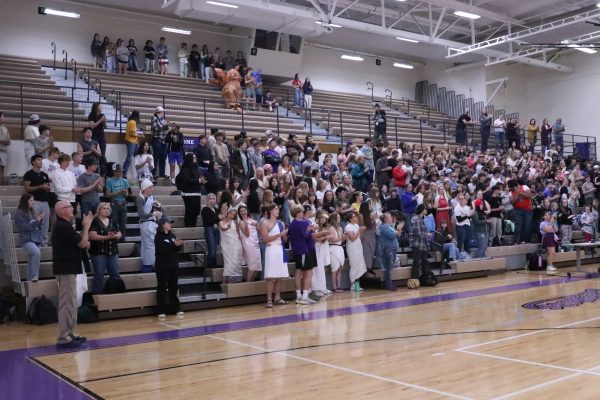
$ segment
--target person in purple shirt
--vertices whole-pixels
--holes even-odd
[[[317,260],[314,240],[312,236],[317,227],[308,220],[304,218],[304,209],[301,205],[291,209],[291,215],[294,219],[291,222],[288,229],[288,238],[294,257],[296,268],[295,279],[297,296],[296,301],[297,304],[312,304],[317,302],[309,297],[311,290],[313,270],[317,265]]]

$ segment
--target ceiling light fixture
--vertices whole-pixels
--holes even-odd
[[[338,28],[342,28],[342,26],[337,24],[327,23],[325,24],[331,27]],[[321,25],[323,24],[322,21],[315,21],[315,23]]]
[[[470,19],[475,20],[481,18],[479,15],[467,12],[461,11],[456,11],[455,10],[454,15]]]
[[[206,3],[212,5],[225,7],[232,8],[238,8],[238,6],[236,5],[225,3],[213,1],[206,1]]]
[[[419,43],[419,41],[412,39],[401,37],[396,37],[397,40],[399,40],[411,43]]]
[[[166,27],[162,27],[161,30],[161,31],[179,34],[187,35],[191,35],[191,30],[187,30],[175,28]]]
[[[80,18],[80,14],[73,12],[68,12],[59,10],[55,10],[50,8],[42,7],[38,7],[38,14],[45,15],[52,15],[65,17],[72,18]]]
[[[393,66],[396,67],[406,69],[414,69],[414,66],[408,64],[395,62],[394,61]]]
[[[362,61],[365,59],[363,58],[358,56],[346,55],[345,54],[340,57],[343,59],[355,61]]]
[[[587,54],[596,54],[597,52],[597,50],[591,48],[581,47],[573,47],[577,50]]]

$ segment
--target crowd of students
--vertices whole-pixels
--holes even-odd
[[[99,33],[95,33],[91,42],[90,49],[96,67],[106,69],[107,72],[125,74],[129,71],[152,73],[157,73],[167,76],[169,64],[173,61],[173,53],[169,53],[170,49],[164,37],[160,37],[159,41],[155,46],[152,40],[147,40],[141,52],[137,48],[134,39],[129,39],[126,45],[123,39],[119,38],[113,43],[107,35],[101,42]],[[226,71],[239,64],[241,70],[246,69],[247,63],[242,51],[238,51],[235,58],[230,50],[223,52],[217,46],[212,53],[206,44],[199,48],[196,43],[189,47],[184,41],[177,52],[176,57],[179,67],[179,73],[181,77],[188,77],[206,80],[207,82],[215,77],[214,71],[217,67]],[[144,61],[142,70],[137,58],[143,54]]]

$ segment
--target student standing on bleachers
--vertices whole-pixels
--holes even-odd
[[[156,109],[154,114],[151,119],[151,127],[152,139],[151,143],[152,147],[152,151],[155,161],[154,178],[162,177],[166,177],[167,142],[165,141],[170,128],[170,122],[165,117],[165,109],[159,105]]]
[[[218,224],[220,232],[221,245],[223,250],[224,269],[223,276],[226,283],[235,283],[242,282],[243,278],[242,270],[243,254],[242,244],[238,229],[237,212],[235,208],[229,207],[225,213],[223,218]]]
[[[156,294],[158,318],[162,319],[166,318],[167,313],[181,317],[185,314],[180,310],[180,304],[178,296],[178,279],[179,265],[178,254],[184,244],[183,240],[176,238],[172,231],[172,221],[168,217],[164,216],[158,220],[156,235],[154,241],[156,264],[157,289]],[[167,291],[168,293],[168,307],[167,304]]]
[[[73,215],[73,207],[67,201],[59,201],[55,207],[57,218],[52,231],[52,258],[53,271],[58,283],[58,322],[59,334],[57,340],[57,348],[72,348],[79,347],[87,340],[76,333],[77,323],[77,314],[78,306],[77,302],[76,275],[83,273],[81,254],[81,250],[90,247],[88,238],[90,226],[93,218],[91,214],[83,215],[81,235],[77,233],[72,225]]]
[[[99,38],[99,34],[95,33],[92,40],[90,48],[92,57],[94,58],[96,68],[102,68],[102,58],[101,54],[102,50],[102,43]]]
[[[185,227],[195,227],[197,223],[197,219],[201,210],[201,196],[202,186],[207,180],[199,174],[198,165],[196,161],[196,155],[193,153],[187,153],[184,160],[179,173],[176,179],[177,187],[182,193],[185,209],[184,223]]]
[[[19,235],[19,239],[20,246],[28,255],[27,281],[32,282],[37,282],[39,277],[39,270],[41,255],[40,248],[43,240],[42,229],[44,213],[36,213],[33,209],[34,198],[31,194],[26,193],[21,196],[17,210],[15,214],[14,219]]]
[[[192,78],[194,78],[198,79],[200,76],[200,64],[201,56],[199,52],[198,51],[198,47],[196,44],[192,44],[192,49],[189,55],[189,67],[190,73]]]
[[[61,154],[58,159],[59,168],[55,170],[52,176],[52,183],[58,200],[68,201],[76,210],[76,195],[80,193],[80,190],[77,186],[77,181],[75,175],[68,169],[71,158],[68,154]]]
[[[118,242],[122,237],[121,231],[116,223],[110,217],[112,211],[109,203],[103,202],[99,204],[97,211],[89,229],[90,248],[89,252],[91,256],[93,271],[93,294],[101,294],[104,286],[104,275],[107,271],[111,278],[119,278],[118,263]]]
[[[98,158],[100,162],[101,171],[105,172],[104,171],[106,160],[106,142],[105,131],[107,118],[102,112],[102,106],[100,102],[96,102],[92,104],[92,108],[88,118],[89,125],[92,130],[92,134],[91,138],[99,144],[100,154],[98,154]]]
[[[92,129],[88,127],[84,127],[82,131],[83,135],[83,139],[77,143],[77,151],[82,154],[83,159],[90,158],[94,159],[97,162],[99,162],[101,154],[102,154],[98,142],[92,139]]]
[[[164,142],[167,143],[167,149],[168,159],[170,170],[170,175],[171,183],[175,185],[176,167],[177,165],[181,171],[181,169],[185,153],[184,144],[184,137],[180,130],[180,126],[176,124],[173,124]]]
[[[30,160],[32,167],[23,177],[23,181],[25,192],[32,194],[34,199],[33,208],[36,214],[43,214],[42,225],[42,245],[47,245],[49,241],[48,233],[49,229],[50,207],[49,208],[50,192],[51,188],[49,176],[44,172],[42,170],[42,157],[38,155],[33,155]]]
[[[159,43],[156,47],[156,50],[158,58],[160,73],[162,75],[167,75],[168,73],[169,60],[168,59],[168,47],[165,42],[165,38],[160,36]]]
[[[77,178],[77,186],[79,187],[81,195],[81,207],[82,215],[86,214],[89,212],[95,213],[98,205],[100,203],[99,194],[103,192],[102,178],[96,173],[97,165],[96,160],[91,158],[86,158],[84,161],[84,165],[87,171]]]
[[[304,82],[302,86],[303,97],[304,101],[304,107],[308,109],[312,108],[312,99],[313,87],[310,81],[310,78],[307,77]]]
[[[207,246],[207,263],[209,268],[212,268],[216,267],[216,261],[217,247],[218,249],[220,235],[218,227],[219,218],[218,215],[218,211],[216,207],[216,197],[214,193],[209,193],[207,196],[207,205],[203,207],[201,212],[203,227],[204,225],[204,235]]]
[[[302,107],[302,86],[303,86],[302,82],[299,78],[298,74],[296,73],[292,82],[292,86],[294,90],[294,105],[298,107]]]
[[[153,46],[153,42],[151,40],[147,40],[143,50],[145,59],[144,60],[144,65],[145,67],[144,72],[152,74],[156,73],[155,72],[155,64],[156,52]]]
[[[218,132],[215,136],[216,142],[211,149],[214,161],[220,168],[221,176],[227,180],[230,176],[230,155],[228,146],[224,142],[224,135],[222,132]]]
[[[117,41],[115,53],[116,53],[116,59],[118,68],[116,72],[122,74],[127,74],[127,71],[129,64],[130,53],[128,47],[125,45],[123,40],[119,38]]]
[[[127,178],[129,169],[132,161],[138,148],[138,136],[143,136],[142,132],[138,133],[138,125],[140,122],[140,116],[138,110],[133,110],[130,115],[126,126],[125,141],[127,154],[126,159],[123,164],[123,173],[126,179]]]
[[[113,176],[106,181],[106,196],[110,198],[110,202],[112,209],[111,218],[118,227],[122,235],[122,240],[124,240],[126,235],[127,207],[127,198],[130,194],[130,189],[129,182],[123,176],[123,169],[120,164],[116,163],[112,165],[112,170]]]
[[[129,39],[127,48],[129,51],[128,71],[138,72],[139,68],[138,67],[138,63],[137,58],[138,50],[136,46],[135,47],[135,43],[134,39]]]
[[[54,145],[53,141],[54,139],[51,135],[50,127],[42,124],[39,128],[40,135],[34,139],[34,148],[35,154],[39,154],[44,158],[48,158],[49,151]]]
[[[23,136],[24,144],[24,149],[25,159],[27,166],[29,166],[32,158],[35,154],[34,142],[36,138],[40,135],[39,127],[41,122],[40,117],[36,114],[31,115],[27,126],[24,130]]]
[[[262,271],[261,253],[259,245],[258,230],[257,231],[258,223],[249,213],[249,209],[243,204],[238,207],[239,227],[239,234],[241,239],[243,250],[243,255],[245,263],[248,269],[246,281],[252,283],[255,279],[256,275]]]
[[[142,141],[139,146],[136,155],[134,159],[134,163],[137,173],[138,183],[141,183],[144,179],[153,180],[152,170],[154,169],[154,159],[152,154],[152,150],[149,143]]]
[[[178,52],[179,70],[180,77],[185,78],[188,76],[189,71],[188,58],[190,54],[187,49],[187,43],[183,42],[181,45],[181,47]]]
[[[139,219],[141,239],[141,256],[143,265],[141,272],[152,272],[155,262],[155,247],[154,240],[157,229],[157,225],[156,221],[162,216],[162,212],[156,209],[160,207],[160,203],[156,202],[152,196],[153,190],[153,185],[152,181],[146,179],[141,182],[139,195],[136,198],[136,203]]]

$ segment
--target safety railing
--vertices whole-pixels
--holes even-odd
[[[6,82],[0,81],[0,102],[12,104],[11,108],[4,110],[10,123],[16,119],[22,130],[30,114],[37,113],[44,119],[44,112],[35,109],[41,104],[50,110],[58,103],[62,112],[49,111],[53,127],[71,127],[75,133],[76,121],[84,121],[88,119],[82,108],[89,108],[92,102],[97,101],[112,105],[115,110],[108,127],[122,134],[125,128],[122,116],[128,115],[134,110],[138,110],[142,116],[141,129],[149,132],[151,116],[158,105],[166,109],[166,117],[181,126],[184,135],[192,136],[209,133],[212,127],[231,132],[248,131],[258,135],[269,129],[278,136],[286,136],[290,133],[307,134],[322,138],[332,144],[342,144],[348,141],[369,137],[377,138],[377,131],[371,114],[328,108],[309,108],[295,106],[288,91],[283,91],[281,104],[270,111],[268,105],[242,101],[239,111],[224,110],[223,101],[218,94],[214,98],[166,95],[155,92],[124,91],[90,76],[87,70],[77,74],[87,79],[89,89],[37,84]],[[425,114],[415,113],[405,117],[388,114],[386,131],[388,142],[393,146],[402,142],[419,144],[423,146],[431,144],[455,143],[456,121],[426,113],[421,106]],[[569,154],[573,153],[577,143],[590,143],[590,154],[596,155],[596,139],[590,136],[564,134],[565,151]],[[479,127],[469,127],[465,145],[475,147],[480,145]],[[401,108],[405,112],[414,107],[414,103],[407,99],[395,100],[393,106]],[[525,137],[523,130],[520,137]]]

